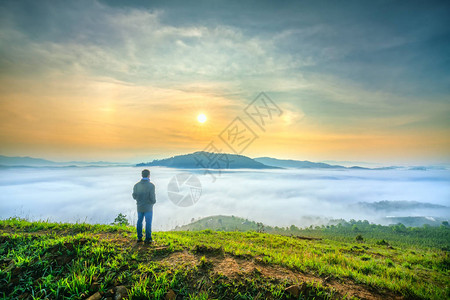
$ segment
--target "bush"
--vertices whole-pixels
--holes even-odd
[[[115,219],[113,223],[110,224],[115,225],[123,225],[128,226],[129,224],[129,220],[128,222],[127,216],[121,213],[119,213],[119,214]]]
[[[388,246],[390,244],[388,242],[383,239],[376,242],[377,245],[384,245]]]
[[[363,236],[360,234],[358,234],[355,239],[356,239],[357,242],[363,242],[364,240]]]

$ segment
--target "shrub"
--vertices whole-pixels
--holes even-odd
[[[119,213],[117,217],[115,219],[113,223],[110,224],[115,225],[123,225],[128,226],[129,224],[129,220],[128,222],[127,216],[121,213]]]
[[[383,239],[376,242],[377,245],[387,245],[385,246],[389,245],[389,243]]]
[[[364,240],[363,236],[360,234],[358,234],[355,238],[357,242],[363,242]]]

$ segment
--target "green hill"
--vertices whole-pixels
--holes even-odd
[[[252,230],[257,231],[258,227],[257,223],[253,221],[239,217],[233,216],[229,216],[219,215],[217,216],[212,216],[194,220],[189,224],[181,226],[177,226],[174,230],[179,231],[187,231],[192,230],[196,231],[208,229],[214,230],[225,231],[248,231]]]
[[[208,229],[219,231],[254,231],[275,234],[300,236],[306,238],[321,238],[349,242],[354,241],[357,235],[361,235],[365,239],[375,242],[382,240],[388,240],[391,245],[398,246],[431,247],[450,250],[450,228],[447,221],[439,224],[448,224],[435,227],[426,224],[421,227],[408,227],[400,223],[385,226],[376,224],[370,224],[367,220],[360,221],[353,220],[347,221],[342,219],[329,221],[329,225],[313,226],[302,228],[292,225],[288,227],[273,227],[257,222],[234,216],[226,216],[220,215],[207,217],[194,221],[189,224],[175,227],[174,231],[196,231]]]
[[[308,239],[291,236],[254,232],[231,232],[207,230],[199,231],[154,232],[155,244],[147,246],[135,243],[135,228],[123,226],[29,222],[17,219],[0,220],[0,296],[5,299],[212,299],[446,299],[450,297],[449,285],[449,270],[450,262],[448,252],[434,247],[408,245],[392,246],[387,240],[375,242],[358,236],[351,241],[340,241],[326,238],[318,239]]]

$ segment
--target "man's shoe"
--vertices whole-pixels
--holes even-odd
[[[138,239],[137,242],[138,243],[140,243],[144,241],[142,239]]]
[[[151,240],[146,240],[145,239],[144,244],[148,245],[153,243],[153,241]]]

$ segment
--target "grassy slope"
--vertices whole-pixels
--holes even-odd
[[[328,240],[304,240],[293,237],[253,232],[218,232],[209,230],[196,232],[154,232],[155,246],[139,246],[134,243],[135,235],[133,228],[101,225],[73,224],[60,224],[40,222],[32,223],[16,219],[0,221],[0,296],[7,298],[60,298],[83,299],[98,292],[106,299],[115,286],[126,286],[130,299],[162,299],[172,292],[177,295],[177,299],[254,299],[281,299],[291,297],[287,286],[307,282],[299,288],[301,292],[300,298],[330,299],[355,296],[370,299],[402,298],[445,299],[450,297],[449,284],[449,252],[432,248],[391,247],[370,242],[358,243]]]
[[[306,237],[325,238],[340,241],[350,242],[355,241],[356,235],[362,235],[364,239],[370,242],[376,242],[384,239],[394,246],[422,247],[429,248],[438,248],[450,251],[450,226],[441,226],[438,227],[425,225],[421,227],[407,227],[401,224],[386,226],[371,224],[367,221],[358,221],[352,220],[348,222],[344,220],[336,220],[342,224],[327,226],[320,226],[304,228],[299,228],[293,225],[287,228],[279,227],[273,227],[245,219],[240,217],[219,215],[202,218],[191,223],[177,228],[174,230],[185,231],[195,231],[209,229],[220,231],[259,231],[276,234],[287,235],[298,235]]]

